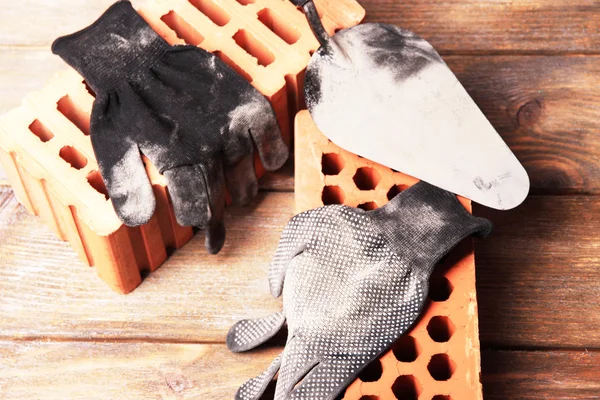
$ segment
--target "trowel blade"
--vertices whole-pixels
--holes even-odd
[[[332,142],[349,151],[495,209],[511,209],[520,204],[529,192],[529,178],[523,167],[436,51],[428,42],[411,32],[386,24],[368,23],[338,32],[314,54],[306,72],[305,91],[308,108],[317,126]]]

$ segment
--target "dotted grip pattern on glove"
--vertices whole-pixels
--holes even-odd
[[[270,292],[276,297],[283,294],[283,312],[263,319],[241,321],[232,327],[227,338],[228,347],[233,351],[245,351],[269,340],[287,321],[288,339],[284,351],[262,375],[249,381],[239,389],[235,399],[244,400],[258,399],[278,371],[275,399],[334,399],[360,372],[371,361],[381,354],[416,321],[427,298],[429,276],[438,260],[464,238],[472,234],[486,236],[492,229],[488,220],[471,216],[453,195],[421,181],[398,195],[382,208],[370,211],[339,205],[326,206],[299,214],[290,221],[284,230],[269,273]]]

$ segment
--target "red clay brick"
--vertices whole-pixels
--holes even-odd
[[[344,400],[372,399],[432,399],[437,395],[444,399],[463,400],[482,399],[480,376],[480,354],[475,276],[475,265],[472,242],[466,239],[435,270],[431,281],[430,300],[417,324],[371,367],[372,372],[368,382],[358,379],[347,388]],[[332,203],[359,206],[369,209],[384,205],[394,195],[413,184],[418,180],[341,149],[326,138],[318,129],[307,111],[301,111],[295,118],[295,179],[296,211],[300,212]],[[468,200],[458,197],[466,209],[472,211]],[[380,377],[377,362],[382,366]]]
[[[95,266],[99,276],[116,292],[128,293],[141,283],[143,273],[154,271],[166,260],[168,250],[181,247],[192,237],[192,228],[179,226],[175,220],[164,179],[148,161],[147,168],[157,199],[157,211],[150,223],[138,228],[128,228],[119,221],[109,200],[99,173],[89,137],[89,115],[94,98],[76,71],[69,69],[54,75],[43,89],[28,96],[21,107],[6,114],[0,121],[0,158],[19,201],[32,213],[40,216],[61,239],[70,241],[82,261]],[[216,54],[246,78],[271,101],[287,141],[291,141],[291,118],[302,105],[302,77],[311,54],[318,46],[303,14],[286,0],[257,0],[246,6],[234,0],[153,0],[139,11],[156,31],[172,44],[190,42]],[[365,12],[354,0],[316,1],[329,32],[360,23]],[[262,167],[257,162],[257,173],[262,175]]]

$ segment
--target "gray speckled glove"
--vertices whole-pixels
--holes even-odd
[[[120,1],[111,6],[96,22],[81,31],[57,39],[51,49],[82,75],[96,94],[91,117],[91,141],[111,200],[120,219],[130,227],[146,223],[155,211],[155,200],[152,187],[146,175],[140,152],[147,156],[166,178],[177,221],[180,225],[207,228],[206,247],[213,254],[220,250],[226,237],[223,222],[226,186],[234,202],[244,204],[257,194],[258,185],[254,169],[254,145],[266,170],[278,169],[288,157],[288,149],[282,138],[275,114],[268,100],[246,81],[214,55],[194,46],[171,46],[140,17],[128,1]]]
[[[236,395],[237,400],[258,400],[278,371],[275,399],[332,400],[357,377],[365,366],[391,346],[393,342],[411,327],[420,314],[428,293],[428,279],[436,263],[462,239],[472,234],[487,236],[492,228],[488,220],[471,216],[453,195],[421,181],[397,196],[378,210],[367,211],[340,205],[327,206],[302,213],[292,218],[284,230],[269,273],[270,292],[276,297],[283,295],[283,311],[262,319],[242,320],[233,326],[227,335],[227,346],[234,352],[246,351],[263,343],[274,336],[287,321],[288,339],[284,350],[264,373],[241,386]]]

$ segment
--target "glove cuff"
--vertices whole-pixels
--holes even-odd
[[[392,247],[396,249],[398,254],[405,254],[407,249],[412,249],[410,257],[419,264],[419,270],[425,273],[427,278],[435,265],[442,257],[462,240],[470,235],[485,237],[491,233],[492,225],[489,220],[474,216],[467,212],[454,194],[433,186],[425,182],[421,181],[399,194],[383,207],[370,212],[373,221]]]
[[[147,24],[133,8],[129,1],[119,1],[110,7],[91,25],[77,32],[57,38],[52,45],[52,52],[58,55],[84,77],[93,90],[100,91],[113,88],[119,81],[132,75],[141,69],[149,67],[169,49],[170,45]]]

